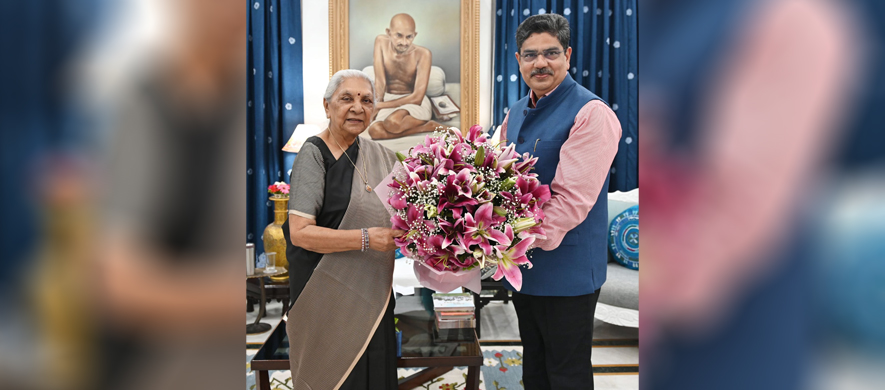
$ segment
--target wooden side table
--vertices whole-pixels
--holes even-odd
[[[492,297],[481,297],[479,293],[473,293],[474,297],[476,324],[476,329],[477,337],[481,337],[481,309],[492,301],[503,301],[506,305],[510,300],[511,298],[507,289],[503,285],[502,281],[495,281],[491,279],[481,280],[481,290],[491,290],[496,291]]]
[[[265,282],[265,302],[272,302],[275,300],[280,300],[283,305],[283,314],[287,310],[290,304],[290,292],[288,279],[281,281],[275,281],[271,278],[270,282]],[[247,284],[247,298],[249,298],[249,305],[247,309],[253,306],[253,302],[258,302],[261,293],[259,281],[251,278]],[[246,311],[249,312],[253,312],[253,308]]]
[[[279,275],[285,272],[286,270],[282,268],[277,268],[269,270],[262,268],[255,270],[255,273],[251,274],[247,274],[247,279],[258,278],[260,289],[260,294],[259,311],[254,323],[246,325],[247,334],[254,334],[267,332],[272,326],[269,324],[260,322],[265,313],[266,307],[265,302],[266,298],[264,277]]]

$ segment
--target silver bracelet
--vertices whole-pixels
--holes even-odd
[[[368,250],[369,246],[369,241],[368,232],[366,228],[362,228],[361,231],[362,238],[361,247],[361,252],[365,252]]]

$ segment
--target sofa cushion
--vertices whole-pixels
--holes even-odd
[[[600,294],[598,302],[616,307],[639,310],[639,271],[629,269],[614,263],[609,263],[607,267],[607,274],[606,281],[600,290]]]
[[[636,270],[639,266],[638,252],[639,246],[639,237],[638,239],[639,228],[638,205],[629,208],[620,213],[611,221],[609,233],[609,250],[614,260],[625,267]]]

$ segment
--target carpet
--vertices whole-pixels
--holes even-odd
[[[522,371],[522,347],[518,346],[504,348],[498,347],[482,347],[484,359],[484,363],[481,368],[480,389],[495,390],[514,390],[523,388],[521,383]],[[453,390],[464,389],[466,381],[467,367],[455,367],[452,371],[431,380],[417,387],[417,389],[434,390]],[[290,372],[283,370],[279,371],[268,371],[272,390],[283,390],[292,389]],[[246,361],[247,389],[256,390],[255,373],[251,371],[249,364],[256,351],[248,351]],[[398,368],[398,377],[403,378],[422,370],[422,368]]]
[[[480,384],[479,388],[486,390],[519,390],[524,388],[522,384],[522,367],[523,359],[521,346],[482,346],[484,360],[481,369]],[[456,367],[451,371],[425,383],[415,388],[429,390],[459,390],[465,387],[467,371],[466,367]],[[280,371],[268,371],[272,390],[285,390],[292,389],[290,373],[286,370]],[[255,351],[247,351],[246,367],[247,389],[256,390],[255,376],[248,363],[254,355]],[[615,367],[594,367],[595,375],[618,372],[628,374],[632,372],[638,372],[638,366],[623,369],[611,370]],[[422,370],[421,368],[398,368],[398,377],[403,378]],[[594,379],[599,384],[600,378]]]

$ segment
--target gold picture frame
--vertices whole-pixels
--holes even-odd
[[[480,89],[479,68],[480,2],[473,0],[460,0],[460,71],[461,89],[460,93],[461,111],[461,130],[465,133],[468,127],[479,122],[479,93]],[[360,0],[329,0],[330,76],[340,70],[350,68],[349,53],[349,17],[350,1]]]

